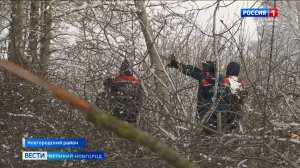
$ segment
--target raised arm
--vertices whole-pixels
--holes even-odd
[[[170,67],[175,68],[180,70],[180,72],[197,80],[201,80],[205,78],[205,73],[200,69],[191,65],[186,65],[180,62],[180,60],[174,57],[176,56],[172,55],[171,56],[171,60],[170,64],[167,65]]]
[[[191,65],[180,64],[179,66],[179,70],[184,74],[193,78],[197,80],[201,80],[205,78],[205,73],[201,70],[198,68]]]

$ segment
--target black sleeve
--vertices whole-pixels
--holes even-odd
[[[193,78],[197,80],[198,80],[202,81],[200,80],[205,79],[205,73],[200,69],[191,65],[180,64],[179,70],[184,74]]]

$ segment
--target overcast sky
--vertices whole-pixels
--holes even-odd
[[[242,8],[259,7],[260,4],[255,1],[244,0],[244,1],[240,0],[233,3],[231,3],[233,2],[228,0],[226,1],[222,1],[219,6],[228,6],[219,8],[218,12],[217,13],[217,32],[221,30],[219,29],[224,29],[224,28],[223,24],[218,20],[223,20],[226,25],[229,26],[241,18],[240,15],[240,9]],[[244,26],[246,35],[249,40],[256,40],[257,36],[256,29],[256,21],[252,18],[244,18],[245,22]],[[210,8],[201,14],[201,18],[205,18],[206,19],[201,19],[203,23],[204,24],[208,24],[206,23],[212,24],[212,19],[208,19],[213,15],[214,7]],[[202,7],[213,4],[217,1],[197,1],[197,4],[199,4],[199,6],[204,6]]]
[[[261,4],[254,2],[256,1],[249,1],[245,0],[247,1],[237,1],[225,8],[220,8],[217,15],[218,19],[216,20],[224,20],[225,24],[227,25],[231,25],[237,20],[241,18],[240,13],[240,9],[243,8],[248,8],[252,7],[252,6],[257,8]],[[255,18],[244,18],[245,20],[245,32],[247,32],[247,37],[251,39],[252,40],[256,40],[257,36],[256,29],[256,21],[253,19]],[[218,27],[223,27],[221,23],[217,21]],[[225,1],[226,4],[228,4],[233,1]],[[224,1],[220,4],[223,5],[225,5],[223,3]]]
[[[259,2],[250,0],[239,0],[233,3],[232,2],[234,1],[228,0],[220,2],[220,6],[228,6],[226,7],[220,7],[217,13],[217,32],[220,32],[220,28],[224,30],[224,27],[220,20],[223,20],[226,25],[229,26],[233,25],[233,23],[240,19],[240,9],[243,8],[248,8],[252,7],[257,8],[261,5]],[[174,8],[171,8],[178,13],[184,13],[188,10],[193,9],[198,9],[207,7],[212,5],[217,2],[215,1],[196,1],[190,2],[192,1],[186,1],[178,3],[178,1],[167,1],[161,0],[160,2],[156,0],[156,3],[163,3],[174,4]],[[197,21],[197,25],[200,25],[204,30],[208,26],[212,26],[212,20],[213,12],[216,6],[212,6],[205,10],[201,10],[199,13]],[[245,22],[244,26],[246,35],[248,40],[256,40],[257,38],[256,27],[256,21],[252,18],[244,18]],[[163,12],[160,8],[157,12]],[[150,1],[150,3],[155,3],[155,1]]]

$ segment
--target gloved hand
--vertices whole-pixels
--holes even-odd
[[[171,54],[170,57],[171,61],[168,65],[168,67],[175,68],[179,68],[180,63],[179,59],[176,58],[174,54]]]

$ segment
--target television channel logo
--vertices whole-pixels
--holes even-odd
[[[278,8],[241,8],[241,17],[271,17],[275,18],[278,17]]]
[[[77,151],[23,151],[22,154],[22,160],[56,160],[60,161],[67,160],[104,160],[104,152],[102,151],[81,151],[83,152]]]
[[[47,160],[47,152],[37,151],[23,151],[22,154],[22,159],[25,160]]]

